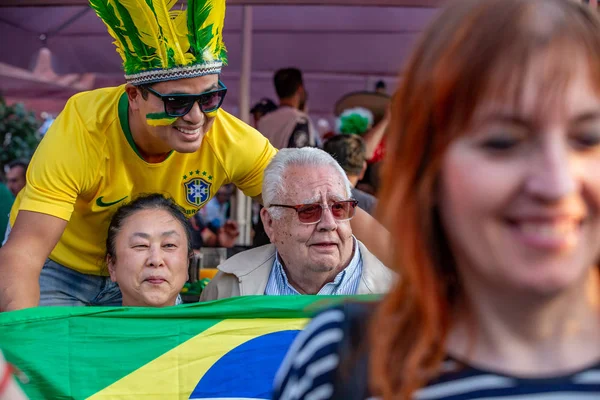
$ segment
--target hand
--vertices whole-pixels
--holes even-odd
[[[224,227],[219,228],[217,233],[218,237],[218,241],[221,247],[232,248],[235,244],[235,240],[239,235],[239,231],[237,222],[232,220],[225,221]]]

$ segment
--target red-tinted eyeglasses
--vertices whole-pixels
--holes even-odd
[[[316,224],[320,222],[325,208],[330,209],[333,217],[336,221],[346,221],[352,219],[355,214],[355,210],[358,204],[358,200],[350,199],[351,200],[337,201],[327,205],[320,203],[293,205],[272,204],[268,207],[280,207],[294,209],[297,213],[300,222],[304,224]]]

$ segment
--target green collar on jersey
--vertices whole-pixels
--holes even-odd
[[[122,130],[129,144],[136,154],[144,161],[145,161],[133,139],[129,124],[129,105],[127,93],[126,92],[121,95],[119,100],[118,109],[119,118]],[[165,159],[164,162],[170,157],[173,152],[173,149]]]

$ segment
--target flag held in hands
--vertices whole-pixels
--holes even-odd
[[[0,347],[7,359],[27,375],[29,383],[22,385],[25,391],[32,399],[241,399],[270,399],[273,378],[292,341],[314,313],[320,309],[342,301],[345,297],[327,296],[249,296],[161,309],[141,308],[88,307],[84,308],[50,307],[35,308],[0,314]]]

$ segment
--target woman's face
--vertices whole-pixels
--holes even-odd
[[[121,230],[116,236],[115,245],[116,259],[109,259],[108,264],[110,274],[112,281],[117,282],[122,293],[124,306],[145,306],[160,307],[174,305],[178,294],[188,278],[188,244],[185,231],[181,223],[177,220],[167,211],[154,209],[140,211],[128,217],[124,222]]]
[[[459,273],[466,286],[485,291],[492,288],[508,291],[552,295],[585,280],[590,268],[597,263],[600,250],[600,99],[594,92],[587,68],[581,66],[555,102],[548,102],[548,96],[538,96],[543,83],[531,72],[523,88],[521,106],[517,108],[498,103],[482,102],[468,131],[451,143],[443,161],[438,202],[442,223],[458,266]]]

